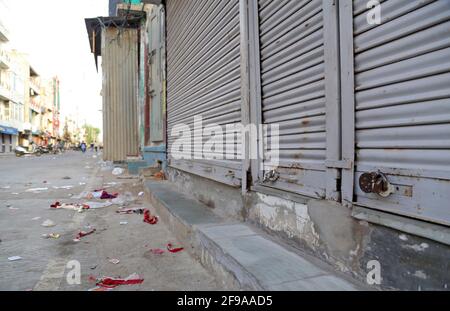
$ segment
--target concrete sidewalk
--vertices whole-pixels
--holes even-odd
[[[219,217],[213,213],[211,209],[193,199],[173,190],[169,182],[161,181],[146,181],[145,187],[157,212],[179,239],[191,245],[191,252],[201,260],[202,264],[218,274],[224,285],[233,285],[245,290],[308,291],[344,291],[365,290],[364,286],[355,283],[346,276],[338,274],[319,260],[294,252],[287,247],[271,240],[269,236],[245,223],[230,222]]]

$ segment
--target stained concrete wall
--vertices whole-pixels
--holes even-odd
[[[238,188],[234,188],[223,184],[175,169],[169,168],[167,171],[169,181],[173,182],[177,189],[179,191],[193,197],[207,206],[214,210],[215,213],[220,216],[242,221],[245,220],[243,199]]]
[[[373,268],[367,266],[370,261],[377,260],[381,266],[381,285],[374,288],[409,290],[447,290],[450,285],[450,248],[446,245],[388,228],[357,220],[351,216],[351,210],[339,204],[326,201],[311,200],[304,204],[298,203],[273,196],[259,193],[251,193],[247,202],[248,215],[247,220],[289,243],[290,244],[326,261],[342,272],[346,273],[361,281],[365,282],[368,274]]]
[[[351,210],[337,203],[320,200],[303,199],[298,202],[273,195],[253,191],[242,197],[240,190],[178,170],[169,168],[167,174],[178,190],[194,197],[213,209],[219,215],[245,221],[259,227],[272,235],[275,239],[279,239],[300,250],[315,256],[330,264],[340,271],[366,283],[367,274],[372,270],[366,266],[371,260],[377,260],[381,265],[381,286],[374,286],[375,289],[425,290],[447,290],[450,285],[450,246],[382,226],[355,219],[351,214]]]

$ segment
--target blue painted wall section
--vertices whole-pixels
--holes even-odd
[[[161,161],[163,164],[164,171],[167,167],[167,161],[166,148],[165,144],[160,146],[150,147],[145,147],[144,150],[144,160],[148,165],[149,166],[154,166],[157,161]]]
[[[139,160],[129,161],[127,163],[129,174],[134,175],[139,175],[139,169],[143,168],[156,166],[157,162],[161,161],[163,170],[166,170],[167,166],[167,161],[165,144],[161,146],[151,147],[145,147],[143,154],[143,160]]]

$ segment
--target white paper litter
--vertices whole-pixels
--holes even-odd
[[[53,227],[57,225],[51,220],[48,219],[42,223],[42,226],[45,227]]]
[[[89,202],[83,203],[90,207],[90,209],[96,209],[105,208],[110,206],[114,204],[108,201],[106,202]]]
[[[73,186],[69,185],[67,186],[53,186],[53,188],[57,190],[62,189],[69,190],[73,188]]]
[[[26,192],[39,192],[46,191],[49,189],[47,188],[34,188],[26,190]]]
[[[120,260],[118,259],[109,259],[108,261],[111,263],[116,265],[120,263]]]
[[[22,257],[18,256],[11,256],[13,257],[9,257],[8,260],[11,261],[15,261],[22,260]]]
[[[120,168],[114,168],[112,172],[112,174],[116,176],[121,175],[124,173],[124,169]]]

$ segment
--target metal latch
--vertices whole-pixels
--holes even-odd
[[[389,181],[385,174],[379,171],[375,172],[366,173],[362,174],[359,179],[359,185],[362,191],[366,193],[374,193],[380,196],[385,198],[389,196],[394,193],[395,189]]]
[[[268,182],[275,182],[280,178],[280,174],[274,169],[265,173],[264,176],[263,182],[265,183]]]

